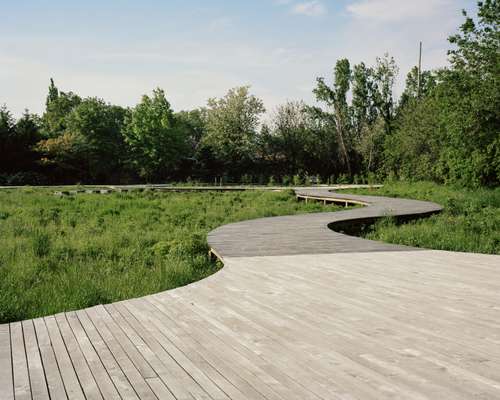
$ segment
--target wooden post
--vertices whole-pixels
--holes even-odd
[[[421,71],[422,65],[422,42],[420,42],[419,51],[418,73],[417,82],[417,98],[420,98],[421,92],[421,81],[422,69]]]

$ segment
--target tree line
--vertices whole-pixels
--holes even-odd
[[[5,105],[0,108],[0,184],[123,183],[178,181],[265,183],[299,184],[309,180],[317,182],[361,181],[381,179],[428,180],[446,183],[457,183],[469,186],[496,185],[500,182],[499,85],[500,69],[499,32],[500,6],[498,0],[486,0],[478,3],[477,19],[464,13],[465,20],[456,34],[449,38],[452,48],[449,52],[450,66],[436,71],[419,71],[416,66],[407,74],[405,90],[398,100],[394,95],[395,80],[399,73],[395,60],[387,55],[376,60],[373,66],[362,63],[352,65],[348,59],[339,59],[333,69],[332,79],[318,78],[314,90],[317,104],[312,106],[300,101],[291,101],[279,106],[265,118],[265,105],[245,86],[231,89],[224,97],[209,99],[206,106],[195,110],[174,112],[162,88],[142,97],[136,107],[124,108],[95,97],[83,98],[72,92],[61,91],[51,78],[44,113],[40,116],[26,112],[16,121]]]

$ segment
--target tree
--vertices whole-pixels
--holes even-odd
[[[249,93],[249,86],[232,88],[224,97],[219,99],[213,98],[208,100],[206,128],[206,134],[203,140],[203,145],[209,147],[220,162],[226,172],[234,178],[239,178],[254,161],[257,141],[257,131],[259,123],[260,115],[264,113],[265,109],[262,101]]]
[[[5,105],[1,105],[0,108],[0,153],[2,156],[0,159],[0,172],[5,172],[10,171],[11,166],[10,165],[9,155],[12,155],[11,148],[11,140],[14,132],[15,126],[15,121],[12,115]]]
[[[384,146],[384,141],[386,137],[385,123],[382,117],[378,117],[371,125],[363,125],[360,137],[357,143],[356,149],[360,156],[360,161],[362,164],[363,171],[368,174],[377,171],[381,166],[383,160]]]
[[[363,129],[368,125],[372,123],[373,115],[372,115],[374,111],[372,105],[372,75],[373,73],[371,69],[366,67],[365,62],[354,66],[352,84],[352,113],[353,125],[356,133],[356,137],[360,138]]]
[[[58,136],[41,140],[35,147],[38,153],[42,155],[40,163],[48,168],[52,168],[52,174],[56,181],[61,182],[69,182],[73,183],[88,180],[88,175],[85,162],[84,161],[88,152],[87,145],[82,136],[68,132],[64,132]]]
[[[291,101],[277,107],[271,121],[271,125],[270,130],[274,140],[274,151],[278,153],[280,159],[285,171],[288,175],[294,175],[302,171],[306,168],[303,163],[306,144],[308,137],[311,133],[310,128],[310,113],[308,113],[306,106],[304,102],[295,102]]]
[[[463,14],[466,20],[461,26],[458,33],[450,37],[448,41],[456,47],[449,51],[450,61],[454,69],[466,71],[478,77],[482,77],[486,79],[493,77],[498,79],[500,64],[499,44],[500,40],[500,30],[499,26],[500,16],[500,2],[497,0],[485,0],[477,2],[478,8],[478,19],[476,22],[464,9]]]
[[[72,92],[66,93],[58,90],[54,83],[53,78],[50,82],[49,90],[46,101],[46,110],[42,117],[42,133],[46,138],[55,137],[64,133],[66,129],[66,117],[81,101],[80,97]]]
[[[347,94],[350,87],[351,75],[350,62],[346,59],[342,59],[337,61],[334,72],[334,81],[333,88],[329,87],[325,82],[324,78],[317,78],[317,86],[314,90],[317,100],[325,103],[331,109],[331,113],[325,112],[323,116],[330,119],[334,122],[335,130],[337,135],[343,161],[349,175],[352,175],[350,155],[352,134],[349,116],[349,108],[347,102]]]
[[[394,120],[394,96],[393,91],[395,83],[399,70],[393,57],[389,57],[389,55],[385,53],[384,57],[376,59],[376,65],[374,69],[374,80],[373,101],[378,113],[383,119],[385,126],[385,130],[387,134],[391,133],[393,118]]]
[[[148,180],[166,179],[175,171],[179,161],[186,152],[187,146],[185,132],[176,121],[174,114],[163,90],[159,88],[154,90],[152,97],[144,95],[141,101],[131,112],[127,117],[124,131],[125,141],[130,146],[133,164],[141,176]]]
[[[473,184],[483,184],[498,185],[500,181],[500,32],[499,24],[500,18],[500,2],[496,0],[478,1],[478,17],[476,21],[464,11],[465,20],[458,33],[449,38],[450,43],[455,46],[449,53],[452,66],[451,70],[444,73],[442,78],[447,86],[453,85],[458,97],[454,98],[455,103],[450,113],[450,127],[448,139],[457,146],[450,154],[451,164],[459,166],[455,179],[465,180]],[[460,162],[459,158],[466,156],[470,163]],[[453,119],[460,121],[462,116],[462,125],[453,124]]]
[[[84,168],[89,180],[95,182],[104,182],[118,179],[118,172],[123,166],[125,151],[125,145],[122,134],[125,118],[127,114],[127,110],[121,107],[108,104],[101,99],[95,98],[88,98],[81,101],[66,117],[67,132],[80,139],[75,142],[82,146],[80,154],[84,156]]]
[[[21,117],[17,121],[14,128],[14,133],[11,140],[13,149],[12,150],[13,159],[11,168],[16,171],[35,171],[39,169],[37,162],[39,156],[35,150],[35,146],[41,138],[40,129],[41,122],[39,117],[35,114],[31,114],[28,110],[25,110]]]
[[[409,76],[405,97],[406,105],[400,108],[400,114],[396,121],[396,133],[387,142],[385,147],[388,167],[401,176],[417,179],[431,179],[444,182],[460,183],[468,186],[489,185],[497,185],[500,181],[500,136],[499,132],[500,120],[500,35],[498,25],[500,18],[500,2],[493,0],[478,2],[478,17],[476,21],[464,12],[465,20],[457,34],[450,37],[450,41],[454,48],[449,51],[451,66],[436,73],[430,88],[421,99],[415,99],[415,71]]]
[[[420,98],[425,98],[437,84],[437,78],[435,74],[431,71],[424,71],[420,73],[420,89],[419,86],[419,71],[417,66],[414,66],[407,76],[406,79],[405,89],[400,98],[398,108],[401,109],[407,105],[413,100]]]
[[[190,152],[189,156],[191,157],[195,156],[200,146],[200,144],[206,132],[207,109],[203,108],[187,111],[181,111],[175,114],[175,118],[177,122],[185,132],[185,135],[190,148]]]
[[[447,143],[443,143],[444,133],[443,128],[440,123],[440,100],[433,96],[428,96],[419,101],[410,99],[406,106],[402,108],[396,122],[396,128],[393,134],[385,138],[384,149],[384,173],[391,174],[405,180],[431,180],[441,182],[445,181],[440,161],[442,150]]]

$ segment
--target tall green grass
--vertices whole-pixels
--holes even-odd
[[[81,195],[58,198],[48,190],[12,190],[0,192],[0,323],[35,317],[148,294],[184,285],[203,278],[215,272],[220,266],[208,259],[206,234],[215,227],[231,222],[261,217],[321,211],[326,211],[320,204],[297,202],[291,192],[181,193],[162,193],[152,192],[103,195]]]
[[[369,239],[431,249],[492,254],[500,254],[500,188],[469,190],[462,188],[439,185],[431,183],[423,182],[419,183],[390,183],[379,189],[366,189],[348,190],[349,193],[376,195],[425,200],[436,202],[444,207],[443,212],[425,219],[415,220],[409,223],[399,224],[392,218],[382,218],[365,233],[365,237]]]

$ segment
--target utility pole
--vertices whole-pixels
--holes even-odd
[[[420,42],[419,51],[418,73],[417,84],[417,98],[420,98],[421,91],[421,87],[422,63],[422,42]]]

